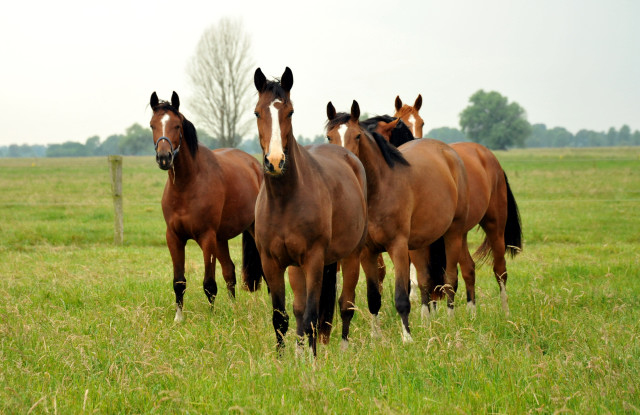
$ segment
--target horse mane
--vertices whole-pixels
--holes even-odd
[[[395,128],[391,130],[391,136],[389,140],[390,143],[397,147],[415,139],[409,127],[400,118]],[[398,118],[388,115],[379,115],[368,119],[361,122],[370,132],[374,131],[380,122],[390,123]]]
[[[275,78],[275,79],[271,81],[267,81],[264,87],[260,92],[264,93],[265,92],[270,92],[277,98],[281,100],[285,103],[289,102],[288,101],[288,94],[281,85],[281,82],[279,78]]]
[[[409,163],[398,149],[387,141],[383,136],[373,131],[369,131],[364,122],[359,122],[364,134],[370,138],[376,143],[380,150],[386,163],[391,167],[394,167],[395,163],[397,163],[408,166]],[[340,112],[332,119],[327,121],[326,127],[327,131],[341,124],[343,124],[349,121],[351,117],[349,113]],[[395,118],[391,117],[392,121]]]
[[[378,133],[374,131],[369,131],[365,129],[364,132],[373,139],[380,149],[383,156],[385,160],[390,167],[394,167],[396,162],[405,166],[409,166],[409,162],[405,159],[402,153],[394,146],[387,141],[383,136]]]
[[[170,111],[179,117],[183,118],[183,125],[184,137],[183,137],[192,156],[195,157],[198,149],[198,142],[197,133],[194,125],[170,103],[166,101],[160,101],[159,104],[152,108],[154,112],[159,110]]]
[[[365,126],[368,130],[374,130],[379,122],[382,122],[389,123],[395,120],[397,118],[387,115],[379,115],[367,119],[363,121],[361,121],[361,124]]]
[[[328,131],[339,125],[346,123],[350,120],[351,117],[350,114],[342,112],[338,112],[333,119],[327,121],[326,126],[327,131]]]
[[[397,125],[392,131],[391,136],[389,142],[395,146],[398,147],[406,143],[415,139],[412,132],[406,124],[400,119]]]

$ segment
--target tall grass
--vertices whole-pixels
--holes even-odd
[[[417,303],[410,314],[414,344],[402,344],[400,323],[393,306],[393,267],[389,261],[381,314],[383,338],[372,339],[363,283],[358,288],[356,313],[351,328],[351,345],[345,352],[339,348],[339,318],[329,346],[321,346],[316,361],[295,354],[294,322],[287,337],[285,353],[278,357],[271,322],[271,303],[265,289],[253,294],[238,289],[236,300],[220,294],[211,310],[201,288],[203,268],[201,251],[193,242],[187,245],[187,287],[184,324],[175,325],[170,257],[164,241],[164,223],[159,203],[166,176],[149,157],[124,159],[125,245],[113,247],[113,216],[107,158],[73,159],[0,159],[0,413],[25,413],[442,413],[635,413],[640,412],[640,279],[640,148],[594,150],[520,150],[497,154],[507,173],[522,215],[525,247],[516,260],[508,260],[511,318],[502,315],[497,285],[487,265],[477,272],[477,317],[466,315],[463,295],[458,294],[455,318],[450,321],[442,311],[431,321],[422,321]],[[239,239],[232,242],[232,257],[240,264]],[[472,232],[473,245],[481,241],[481,233]],[[288,309],[291,315],[291,292],[287,292]]]

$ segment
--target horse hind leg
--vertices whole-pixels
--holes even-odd
[[[481,224],[487,236],[488,242],[491,248],[491,252],[493,259],[493,271],[500,290],[501,303],[503,311],[507,317],[510,315],[510,311],[508,303],[508,297],[506,289],[507,277],[506,259],[505,258],[506,249],[503,235],[498,232],[498,227],[495,222],[491,221],[486,223]]]
[[[372,317],[371,324],[371,335],[373,338],[377,338],[381,337],[381,331],[379,325],[378,315],[381,307],[381,297],[382,283],[380,279],[379,264],[378,266],[377,260],[378,254],[371,252],[365,247],[360,256],[360,261],[366,278],[367,296],[367,302],[369,311]]]
[[[222,271],[223,277],[225,281],[228,293],[231,298],[235,298],[235,289],[237,281],[235,271],[235,266],[230,256],[229,251],[228,241],[224,240],[217,240],[217,258],[220,263]]]
[[[467,298],[467,308],[472,316],[475,316],[476,312],[475,285],[475,264],[469,251],[467,240],[467,234],[465,233],[462,239],[462,243],[460,265],[461,272],[465,283]]]
[[[409,317],[411,306],[409,298],[409,281],[410,277],[409,264],[409,256],[406,241],[396,243],[388,251],[394,265],[395,271],[395,293],[394,297],[396,310],[401,317],[402,327],[402,338],[404,343],[409,343],[413,341],[410,331],[409,322]]]

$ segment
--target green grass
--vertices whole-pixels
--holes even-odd
[[[0,159],[0,413],[389,413],[640,413],[640,197],[640,148],[587,150],[521,150],[497,153],[508,175],[522,215],[525,249],[515,260],[508,260],[511,318],[502,315],[497,286],[487,264],[477,271],[478,314],[474,320],[466,313],[462,291],[458,293],[455,319],[449,320],[442,311],[429,322],[421,322],[418,304],[414,303],[411,321],[414,344],[401,343],[400,322],[393,307],[392,278],[385,280],[381,318],[383,338],[372,339],[363,283],[358,287],[357,310],[352,324],[350,349],[340,351],[339,322],[329,345],[320,347],[316,362],[295,355],[294,322],[287,337],[284,356],[276,355],[270,301],[265,289],[253,294],[238,289],[236,301],[220,294],[212,311],[201,289],[203,267],[200,249],[191,241],[187,248],[187,292],[185,296],[185,323],[175,325],[170,257],[164,241],[164,222],[159,204],[166,176],[149,156],[124,158],[125,245],[113,247],[113,215],[107,158],[69,159]],[[240,245],[237,239],[232,242],[232,257],[240,264]],[[472,231],[474,246],[483,234]],[[291,293],[287,293],[288,309],[291,314]]]

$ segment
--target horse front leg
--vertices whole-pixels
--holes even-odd
[[[203,289],[211,307],[213,307],[218,290],[215,278],[216,255],[217,249],[215,235],[211,235],[209,234],[197,241],[203,252],[204,266]]]
[[[367,286],[367,300],[369,312],[372,316],[371,331],[371,336],[377,338],[381,336],[381,333],[378,318],[379,311],[381,307],[381,302],[382,282],[378,263],[379,253],[373,252],[367,247],[365,246],[360,256],[360,261],[365,275]]]
[[[402,324],[402,338],[404,343],[412,342],[409,325],[409,315],[411,307],[409,296],[409,281],[410,279],[408,241],[399,240],[394,242],[388,251],[395,268],[395,295],[394,297],[396,309],[401,318]]]
[[[277,352],[281,355],[284,348],[284,337],[288,331],[289,321],[289,317],[286,311],[284,274],[285,269],[280,268],[280,265],[274,260],[261,255],[261,260],[266,281],[270,291],[273,311],[272,316],[272,323],[274,328],[277,344]]]
[[[173,321],[179,323],[184,320],[183,309],[183,299],[186,288],[185,267],[185,249],[186,241],[182,240],[173,232],[169,229],[167,229],[166,236],[167,245],[172,259],[173,267],[173,287],[175,295],[176,313]]]
[[[343,271],[343,283],[342,292],[339,300],[339,304],[342,323],[342,348],[345,349],[348,347],[348,337],[351,319],[353,318],[355,306],[355,291],[359,279],[360,257],[360,252],[356,251],[346,258],[340,261],[341,267]]]
[[[289,282],[292,289],[294,298],[293,301],[293,311],[296,322],[296,337],[297,335],[296,343],[297,347],[296,351],[299,355],[302,354],[304,335],[304,325],[303,320],[306,307],[306,285],[304,273],[300,267],[296,266],[290,266],[288,269]]]
[[[317,354],[318,325],[320,310],[320,299],[322,291],[324,262],[323,248],[308,252],[304,264],[301,265],[304,272],[306,287],[306,305],[303,320],[304,332],[308,337],[309,345],[315,358]]]

